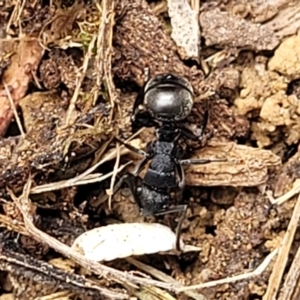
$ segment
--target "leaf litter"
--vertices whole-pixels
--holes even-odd
[[[183,59],[190,59],[188,58],[199,60],[200,42],[200,31],[198,19],[198,11],[194,10],[189,4],[187,0],[178,0],[174,1],[168,1],[168,13],[171,20],[172,32],[171,37],[175,42],[178,48],[179,53]]]
[[[203,1],[179,2],[185,4],[172,15],[168,10],[167,1],[103,1],[97,3],[82,1],[52,1],[48,7],[41,1],[19,1],[5,3],[5,8],[0,10],[0,50],[1,106],[0,175],[1,227],[0,267],[11,286],[3,285],[8,296],[24,299],[86,298],[101,297],[112,299],[146,298],[159,299],[243,299],[282,296],[286,299],[298,300],[296,285],[298,236],[295,232],[297,213],[295,194],[299,193],[299,153],[297,147],[300,139],[298,127],[299,71],[298,58],[299,3],[284,0],[270,1]],[[188,77],[195,91],[195,104],[186,124],[193,129],[200,123],[207,100],[211,111],[207,132],[214,135],[214,140],[202,143],[188,143],[189,157],[226,157],[229,161],[200,166],[191,166],[186,169],[186,182],[189,186],[183,196],[183,201],[190,204],[182,234],[183,242],[201,250],[175,255],[143,255],[134,260],[130,257],[102,264],[87,259],[70,247],[82,235],[105,228],[111,218],[151,228],[153,220],[135,215],[136,205],[123,189],[111,198],[111,209],[107,208],[107,193],[118,176],[135,166],[137,157],[121,146],[118,152],[113,136],[118,135],[125,141],[131,136],[130,115],[135,96],[147,77],[163,72],[174,72]],[[185,41],[179,48],[174,36],[176,26],[168,18],[182,22],[183,10],[193,17],[193,26],[183,26],[176,36]],[[131,142],[142,148],[154,137],[154,131],[145,129]],[[160,217],[156,219],[171,236],[170,219]],[[145,253],[151,249],[146,242],[140,250],[131,249],[128,254]],[[154,252],[160,252],[163,242],[151,245]],[[185,62],[181,59],[198,58],[200,62]],[[193,39],[187,40],[187,32],[193,31]],[[294,259],[293,264],[286,263],[287,258]],[[201,33],[201,50],[197,35]],[[70,263],[65,269],[66,258]],[[55,249],[55,268],[53,257]]]

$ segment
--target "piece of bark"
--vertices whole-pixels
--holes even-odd
[[[222,162],[216,162],[200,165],[190,165],[186,171],[186,185],[213,186],[257,186],[265,183],[268,179],[268,169],[274,167],[279,166],[281,162],[280,158],[270,151],[236,144],[232,142],[221,143],[212,141],[203,148],[197,151],[193,157],[194,158],[209,159],[225,159],[228,161]]]

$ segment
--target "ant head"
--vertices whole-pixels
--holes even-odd
[[[190,114],[193,104],[193,90],[191,85],[186,78],[178,75],[168,74],[161,74],[154,77],[147,82],[144,89],[144,99],[143,103],[153,119],[165,122],[175,122],[183,120]]]

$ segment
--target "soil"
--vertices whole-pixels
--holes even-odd
[[[300,243],[299,230],[295,233],[292,244],[284,255],[288,262],[280,267],[283,274],[279,292],[271,299],[269,278],[274,271],[274,260],[257,275],[187,292],[179,292],[176,284],[187,286],[228,278],[255,270],[289,233],[287,229],[297,200],[294,196],[283,204],[273,204],[270,197],[281,197],[295,186],[300,172],[299,156],[300,126],[300,36],[299,3],[284,0],[268,1],[253,0],[249,1],[202,1],[196,10],[200,26],[199,56],[188,57],[190,48],[175,45],[167,1],[126,0],[78,1],[58,1],[0,1],[0,271],[0,299],[182,299],[231,300],[278,299],[286,292],[285,277],[297,262],[295,256]],[[169,215],[162,217],[143,217],[127,188],[123,188],[107,201],[112,177],[115,184],[121,175],[133,169],[140,157],[123,148],[119,151],[113,136],[126,141],[135,131],[131,123],[132,105],[147,79],[160,73],[176,73],[188,78],[194,89],[194,108],[185,123],[192,130],[199,130],[207,102],[210,114],[204,142],[181,141],[186,145],[188,158],[227,158],[225,162],[186,167],[186,188],[181,202],[189,205],[182,232],[184,243],[200,247],[200,252],[176,255],[154,255],[134,257],[153,271],[130,260],[122,259],[103,264],[111,268],[107,273],[87,267],[62,252],[63,246],[52,242],[51,237],[70,247],[76,237],[89,229],[115,222],[159,222],[175,228],[179,215]],[[134,139],[135,146],[143,148],[155,137],[154,128],[146,128]],[[93,167],[99,181],[93,180],[92,173],[84,183],[77,184],[74,178]],[[146,274],[157,281],[156,287],[138,281]],[[133,161],[117,175],[102,177],[129,161]],[[296,289],[290,299],[300,299]],[[30,182],[30,198],[24,196]],[[117,280],[112,269],[121,271]],[[32,230],[30,221],[42,234]]]

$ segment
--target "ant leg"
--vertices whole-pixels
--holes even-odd
[[[179,164],[176,164],[177,171],[179,178],[178,187],[181,191],[182,192],[185,186],[185,175],[182,165],[179,160]]]
[[[114,187],[113,190],[113,194],[117,193],[121,187],[124,183],[127,185],[128,185],[127,180],[128,182],[129,178],[128,174],[124,174],[126,175],[123,175]]]
[[[178,222],[175,233],[176,235],[176,240],[175,244],[176,250],[181,251],[180,244],[180,240],[181,230],[184,219],[185,219],[188,206],[189,205],[183,205],[183,209],[182,214]]]
[[[175,247],[176,245],[176,250],[180,251],[180,238],[182,225],[186,215],[187,207],[188,207],[187,205],[183,205],[183,210],[182,215],[179,220],[177,225],[175,233],[176,233],[176,240]],[[179,178],[178,187],[180,190],[180,191],[182,195],[185,185],[185,174],[183,168],[181,164],[177,165],[177,166]]]
[[[225,162],[228,160],[226,159],[183,159],[178,161],[178,163],[181,165],[190,165],[205,164],[213,162]]]
[[[127,148],[133,152],[134,152],[143,156],[147,157],[149,155],[146,152],[131,145],[126,143],[126,142],[123,141],[116,137],[114,137],[114,139]]]
[[[201,128],[201,133],[198,135],[194,134],[190,129],[183,127],[182,128],[181,126],[180,131],[183,135],[189,139],[193,140],[197,140],[202,139],[202,132],[203,132]]]
[[[140,203],[135,193],[136,191],[137,182],[139,179],[140,178],[130,173],[129,173],[122,176],[119,181],[115,186],[113,191],[113,195],[114,194],[120,189],[123,184],[126,184],[130,191],[135,201],[139,207],[141,207]]]
[[[188,138],[194,140],[202,140],[204,136],[204,132],[207,126],[209,117],[208,101],[206,101],[205,104],[205,109],[202,121],[201,127],[198,134],[193,133],[192,131],[187,128],[181,128],[181,130],[182,134],[186,136]]]
[[[145,166],[148,161],[148,157],[144,157],[137,165],[133,171],[132,174],[133,176],[137,176],[142,170]]]
[[[182,214],[178,222],[175,232],[176,237],[175,244],[175,248],[177,251],[181,251],[180,246],[180,242],[181,228],[186,215],[187,207],[189,206],[185,205],[178,205],[176,206],[171,208],[163,209],[156,213],[154,214],[157,215],[163,215],[177,212],[181,212]]]
[[[116,194],[119,191],[123,184],[125,184],[129,189],[134,199],[134,200],[138,205],[141,208],[140,203],[135,195],[137,183],[140,179],[136,174],[129,173],[125,174],[124,174],[114,186],[113,190],[112,195]],[[104,194],[100,199],[93,203],[97,206],[104,202],[109,198],[109,194]],[[141,161],[136,168],[136,170],[137,174],[141,171],[142,167],[142,162],[144,161]],[[137,168],[140,166],[141,168]],[[146,158],[143,159],[146,160]]]

